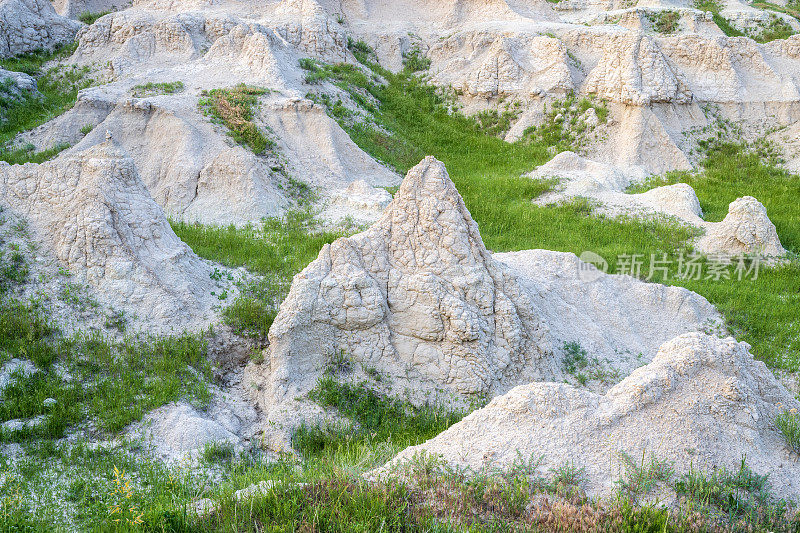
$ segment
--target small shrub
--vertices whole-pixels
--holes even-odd
[[[94,129],[94,125],[90,124],[85,124],[87,125],[82,126],[80,130],[80,133],[85,136],[89,134]]]
[[[575,342],[564,343],[563,349],[565,353],[563,361],[563,367],[565,371],[570,374],[574,374],[577,372],[586,368],[588,363],[587,351],[582,348],[579,343]]]

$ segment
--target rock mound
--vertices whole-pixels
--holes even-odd
[[[53,251],[64,266],[94,289],[98,299],[150,322],[154,331],[206,326],[215,316],[213,308],[216,299],[211,293],[216,287],[210,278],[211,266],[197,257],[172,231],[163,212],[153,200],[139,177],[132,160],[110,140],[87,151],[65,155],[51,162],[16,166],[0,163],[0,195],[12,210],[27,218],[35,233],[35,238]]]
[[[623,215],[648,216],[662,214],[705,230],[705,234],[696,241],[695,246],[699,252],[709,255],[760,255],[764,257],[783,257],[787,253],[781,244],[775,226],[768,218],[766,208],[753,197],[743,197],[731,203],[728,214],[722,222],[708,222],[702,219],[702,210],[694,189],[689,184],[681,183],[659,187],[637,194],[628,194],[623,191],[633,182],[642,180],[648,174],[639,168],[623,169],[588,159],[571,152],[563,152],[527,175],[536,179],[558,179],[555,190],[535,199],[535,203],[543,205],[577,197],[585,197],[599,202],[598,211],[611,216]]]
[[[510,467],[518,457],[542,457],[541,469],[557,468],[568,462],[585,469],[588,480],[587,491],[592,495],[609,494],[623,473],[617,457],[620,451],[635,457],[650,455],[673,463],[677,473],[687,472],[690,467],[707,471],[720,466],[737,471],[744,456],[751,470],[767,475],[778,495],[789,498],[800,498],[800,466],[787,447],[772,420],[783,410],[800,407],[798,403],[777,381],[765,365],[752,357],[747,344],[695,333],[683,335],[664,344],[653,362],[637,371],[602,396],[558,383],[536,383],[518,387],[467,417],[430,441],[403,451],[377,473],[386,474],[421,453],[440,456],[450,465],[475,469]]]
[[[0,57],[8,57],[29,52],[40,49],[51,49],[59,44],[71,42],[82,25],[78,22],[59,16],[54,9],[52,3],[48,0],[0,0],[0,33],[3,37],[0,41]]]
[[[736,200],[730,204],[728,214],[722,222],[706,224],[706,233],[697,241],[697,248],[702,252],[708,254],[723,254],[727,255],[756,254],[766,257],[783,257],[787,253],[781,244],[775,227],[768,217],[766,209],[759,201],[752,197],[748,196]]]
[[[511,272],[493,259],[484,246],[476,226],[442,164],[430,156],[410,171],[385,214],[369,230],[324,247],[318,258],[296,277],[270,332],[270,364],[276,394],[296,395],[299,384],[323,370],[326,363],[343,351],[362,365],[373,366],[399,380],[413,382],[418,390],[443,388],[459,394],[490,393],[509,380],[539,379],[554,374],[546,358],[547,349],[539,345],[546,330],[531,310],[532,306]]]
[[[554,376],[556,370],[545,340],[546,330],[516,278],[486,251],[476,226],[442,164],[430,156],[410,171],[386,212],[370,230],[325,246],[317,259],[295,278],[269,334],[270,344],[268,361],[260,371],[265,375],[250,377],[264,389],[260,400],[273,422],[283,406],[309,391],[326,368],[343,356],[358,373],[371,368],[388,376],[397,396],[408,389],[418,403],[438,394],[469,398],[476,394],[492,395],[515,384]],[[298,426],[297,413],[289,413],[285,423]]]

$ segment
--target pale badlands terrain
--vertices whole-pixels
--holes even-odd
[[[371,448],[369,459],[349,458],[344,471],[367,484],[406,478],[424,460],[448,472],[509,472],[524,455],[544,473],[574,469],[586,498],[609,498],[630,486],[631,467],[651,482],[632,499],[681,510],[686,494],[669,478],[719,472],[766,476],[771,492],[791,510],[800,497],[800,440],[796,288],[766,350],[751,348],[747,321],[717,301],[720,293],[658,283],[636,271],[615,272],[561,244],[548,251],[498,243],[515,229],[489,219],[485,206],[505,206],[506,197],[475,193],[470,183],[493,183],[492,157],[474,150],[479,181],[467,182],[470,169],[404,140],[384,112],[389,103],[369,87],[389,87],[399,75],[411,95],[417,79],[465,128],[473,116],[498,123],[491,146],[542,146],[541,161],[530,160],[516,176],[522,209],[559,213],[582,206],[580,216],[618,229],[621,243],[629,227],[681,235],[679,246],[714,259],[758,261],[768,274],[797,288],[797,175],[800,170],[800,24],[798,3],[754,4],[738,0],[698,3],[682,0],[54,0],[0,0],[0,127],[7,123],[2,154],[27,153],[36,162],[0,163],[4,319],[0,344],[0,456],[0,525],[19,526],[23,518],[77,530],[93,523],[117,528],[112,494],[125,494],[124,478],[86,467],[68,450],[114,450],[113,467],[126,461],[139,501],[121,523],[138,528],[149,515],[142,461],[193,479],[172,503],[192,525],[219,512],[220,503],[257,498],[277,486],[267,466],[296,460],[308,428],[357,435],[370,428],[340,405],[320,400],[323,384],[416,408],[470,414],[441,433]],[[782,206],[756,185],[721,201],[692,186],[709,171],[714,142],[747,147],[786,184]],[[317,232],[326,235],[308,259],[278,272],[236,259],[221,240],[199,248],[181,237],[206,230],[279,247],[282,233],[258,233],[261,224],[286,224],[300,213],[315,223],[281,245],[289,257]],[[80,77],[75,100],[24,123],[12,111],[51,95],[44,76]],[[233,307],[264,285],[278,287],[260,302],[272,313],[265,330],[250,335],[230,319]],[[262,468],[244,475],[207,462],[212,455],[247,455]],[[730,293],[757,318],[769,306],[726,277]],[[26,73],[14,57],[56,49],[38,71]],[[33,310],[47,318],[46,335],[11,320]],[[586,243],[591,230],[564,230],[564,241]],[[198,358],[181,359],[192,338],[203,338]],[[82,498],[93,490],[100,509],[80,513]],[[533,224],[518,230],[531,235],[553,232]],[[414,161],[404,166],[391,157],[406,150]],[[447,146],[470,161],[473,147]],[[59,451],[41,462],[43,442]],[[789,510],[774,527],[793,528]],[[645,469],[669,464],[669,476]],[[73,489],[83,476],[94,489]],[[23,474],[25,464],[35,464],[38,475]],[[57,405],[75,400],[79,413]],[[65,395],[77,383],[83,395]]]

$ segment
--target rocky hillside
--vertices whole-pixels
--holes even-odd
[[[237,0],[0,0],[0,530],[227,531],[233,530],[416,531],[797,531],[800,527],[800,229],[800,3],[735,0]]]

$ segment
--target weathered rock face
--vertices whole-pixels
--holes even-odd
[[[1,0],[0,8],[0,57],[7,57],[29,52],[39,49],[51,49],[58,44],[70,42],[82,25],[78,22],[59,16],[55,11],[49,0]]]
[[[632,105],[645,105],[655,102],[664,102],[687,103],[691,101],[692,95],[679,73],[672,68],[654,40],[650,36],[640,35],[624,35],[606,40],[602,58],[586,79],[583,90],[614,101]]]
[[[707,232],[697,241],[697,248],[704,253],[733,255],[744,254],[756,254],[766,257],[781,257],[786,255],[786,251],[781,244],[774,225],[768,218],[766,208],[755,198],[748,196],[736,200],[730,204],[728,214],[722,222],[706,224]]]
[[[370,230],[324,247],[317,259],[296,277],[270,332],[270,386],[274,401],[304,393],[331,360],[342,352],[364,367],[374,367],[406,385],[412,384],[417,392],[445,390],[460,395],[494,392],[509,382],[519,383],[554,375],[547,348],[543,343],[545,330],[515,278],[486,251],[476,226],[441,162],[428,158],[411,170],[384,216]]]
[[[624,452],[635,458],[651,455],[660,460],[672,462],[677,474],[691,469],[708,470],[721,466],[737,471],[745,455],[749,467],[759,474],[766,474],[778,495],[796,499],[800,494],[800,465],[791,454],[772,420],[781,412],[800,405],[778,382],[762,362],[754,360],[746,343],[694,333],[678,337],[664,344],[653,362],[637,370],[603,396],[558,383],[536,383],[515,388],[424,444],[406,449],[376,473],[381,474],[394,469],[421,453],[441,456],[449,465],[474,468],[508,468],[520,457],[542,457],[541,473],[571,461],[578,468],[584,468],[588,478],[587,491],[593,495],[610,494],[623,473],[617,453]]]
[[[213,310],[215,285],[210,278],[211,266],[197,257],[172,231],[163,212],[153,200],[136,172],[133,161],[108,141],[85,152],[63,155],[52,162],[14,166],[0,163],[0,191],[3,202],[30,222],[36,239],[52,250],[65,267],[93,288],[99,300],[149,322],[155,331],[203,326],[217,316]]]
[[[647,282],[626,275],[606,274],[572,254],[545,250],[524,250],[515,252],[497,253],[492,256],[510,268],[528,292],[538,314],[548,327],[548,337],[558,360],[563,360],[566,343],[577,343],[595,363],[593,368],[607,375],[590,377],[586,385],[597,391],[605,391],[637,368],[653,359],[664,342],[688,332],[725,331],[724,322],[715,308],[703,297],[686,289]],[[575,378],[566,374],[558,380]]]

